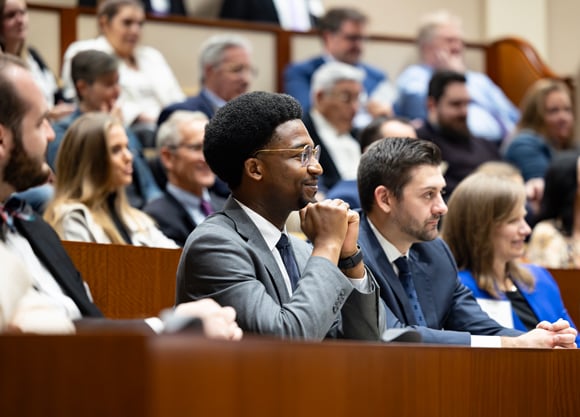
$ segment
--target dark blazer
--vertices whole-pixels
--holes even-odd
[[[43,265],[48,269],[59,285],[65,294],[73,300],[79,309],[83,317],[102,317],[102,313],[89,298],[86,292],[82,278],[62,245],[59,237],[56,233],[38,214],[34,214],[33,220],[29,221],[15,218],[14,222],[20,234],[28,240],[35,254]]]
[[[379,340],[384,329],[384,312],[374,280],[370,274],[372,293],[366,294],[357,291],[336,265],[322,257],[312,256],[312,247],[302,240],[290,235],[290,241],[301,277],[297,288],[291,297],[287,291],[282,274],[276,260],[257,227],[235,200],[230,196],[223,210],[210,216],[194,230],[188,239],[178,266],[176,303],[211,297],[221,305],[233,306],[236,311],[238,324],[244,331],[288,338],[298,338],[320,340],[326,337],[342,337],[356,339]]]
[[[320,159],[319,161],[323,169],[323,174],[321,178],[324,191],[331,189],[333,186],[341,180],[340,174],[326,147],[319,137],[311,117],[306,111],[303,115],[303,122],[311,137],[315,145],[320,145],[321,149]]]
[[[171,194],[165,191],[161,197],[147,204],[142,210],[154,218],[162,232],[168,237],[174,240],[179,246],[183,247],[190,233],[194,230],[197,225],[179,201]],[[216,211],[221,210],[226,200],[210,192],[212,208]]]
[[[219,18],[259,22],[266,22],[279,24],[279,20],[277,11],[272,0],[224,0],[219,14]]]
[[[304,112],[308,112],[311,106],[310,94],[311,80],[314,73],[320,66],[327,62],[321,55],[308,60],[288,65],[284,71],[284,92],[296,98],[300,103]],[[365,72],[365,77],[363,84],[365,90],[369,96],[380,83],[388,79],[385,73],[377,68],[361,63],[356,66]]]
[[[173,112],[179,110],[196,111],[200,111],[205,114],[208,118],[212,118],[215,112],[214,106],[204,92],[203,90],[199,95],[190,97],[182,102],[172,104],[164,108],[161,112],[158,119],[157,124],[159,126],[169,118]]]
[[[417,326],[410,304],[399,279],[370,227],[368,218],[361,213],[359,244],[363,251],[365,264],[372,272],[380,286],[381,297],[387,307],[387,328],[414,327],[421,335],[424,343],[470,344],[470,335],[493,335],[516,336],[522,334],[519,331],[502,327],[483,312],[473,296],[472,292],[459,281],[457,267],[449,249],[441,239],[414,244],[409,251],[410,267],[417,293],[428,327]]]

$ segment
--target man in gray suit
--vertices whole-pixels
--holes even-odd
[[[367,272],[357,245],[359,218],[342,200],[315,201],[321,167],[318,161],[319,153],[301,120],[301,108],[298,101],[287,95],[253,91],[227,103],[211,120],[206,129],[204,148],[205,158],[210,167],[233,191],[223,210],[209,217],[193,231],[186,243],[177,273],[177,303],[212,296],[220,304],[233,306],[237,312],[239,325],[244,331],[289,338],[320,340],[327,337],[379,340],[384,328],[384,311],[380,301],[377,286],[371,274]],[[293,210],[300,210],[301,227],[313,246],[289,235],[290,251],[281,247],[280,242],[286,239],[285,221]]]

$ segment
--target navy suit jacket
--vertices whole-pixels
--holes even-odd
[[[320,159],[319,161],[324,171],[321,178],[324,191],[331,189],[333,186],[341,180],[340,174],[326,147],[319,137],[313,122],[309,114],[305,112],[303,115],[303,122],[311,137],[315,145],[320,145],[321,150]]]
[[[308,112],[311,106],[310,94],[311,80],[314,73],[320,66],[327,62],[322,56],[318,56],[305,61],[288,65],[284,72],[284,91],[288,94],[296,98],[300,103],[305,113]],[[363,84],[365,90],[369,96],[380,83],[387,80],[386,74],[378,69],[362,63],[359,63],[357,67],[363,70],[366,75]]]
[[[144,207],[143,211],[154,218],[162,232],[168,237],[174,240],[179,246],[183,247],[189,235],[197,225],[179,201],[171,194],[165,191],[163,196],[151,202]],[[212,208],[216,211],[221,210],[225,203],[225,199],[210,192]]]
[[[379,284],[381,297],[387,308],[387,328],[400,328],[410,326],[420,332],[424,343],[437,343],[470,345],[470,335],[493,335],[516,336],[522,333],[516,330],[503,328],[483,311],[473,296],[472,292],[459,281],[457,267],[450,251],[445,243],[439,238],[432,241],[413,244],[409,252],[409,264],[420,304],[428,327],[417,326],[412,309],[398,277],[395,273],[387,257],[371,229],[367,217],[361,214],[359,245],[363,251],[365,264],[372,272]]]
[[[184,101],[172,104],[164,108],[161,112],[158,119],[157,124],[159,126],[169,118],[173,112],[179,110],[196,111],[200,111],[205,114],[208,118],[212,118],[215,112],[214,106],[207,96],[202,92],[196,96],[189,97]]]
[[[27,239],[35,254],[43,265],[47,268],[59,285],[65,294],[73,300],[79,309],[83,317],[91,317],[98,318],[102,317],[102,313],[97,307],[89,298],[85,289],[84,283],[79,273],[62,245],[59,237],[53,229],[38,214],[34,214],[32,221],[23,220],[19,218],[14,218],[14,224],[21,235]]]

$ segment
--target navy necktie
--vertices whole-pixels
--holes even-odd
[[[287,236],[283,232],[280,238],[276,245],[281,257],[284,264],[289,277],[291,285],[293,291],[296,289],[300,275],[294,255]]]
[[[407,257],[402,256],[393,261],[399,270],[399,278],[408,297],[416,320],[416,324],[420,326],[427,327],[421,307],[419,303],[418,298],[412,278]]]
[[[203,212],[205,216],[208,216],[214,212],[211,204],[209,201],[201,199],[200,208],[202,212]]]

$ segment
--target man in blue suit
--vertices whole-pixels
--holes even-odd
[[[216,110],[232,99],[248,91],[252,79],[255,73],[251,63],[251,45],[242,37],[235,35],[215,35],[208,39],[202,46],[199,60],[202,90],[198,95],[189,97],[184,101],[167,106],[160,114],[157,122],[158,126],[165,122],[175,110],[202,111],[208,118],[212,118]]]
[[[396,95],[394,89],[388,82],[387,75],[379,69],[360,62],[366,33],[367,17],[355,9],[345,8],[330,9],[319,22],[319,26],[324,50],[323,54],[302,62],[291,64],[284,71],[284,91],[297,99],[300,103],[305,113],[309,111],[311,104],[311,80],[315,71],[326,62],[333,61],[343,62],[357,67],[364,71],[365,75],[363,85],[368,99],[366,105],[361,107],[354,121],[355,128],[362,128],[371,121],[373,117],[384,114],[389,116],[392,112],[391,105]]]
[[[577,332],[565,321],[541,322],[535,330],[525,333],[502,327],[481,310],[470,290],[458,281],[456,264],[447,246],[438,236],[438,222],[447,211],[442,195],[446,183],[440,170],[441,154],[437,146],[428,141],[406,138],[396,138],[375,142],[360,159],[358,184],[363,214],[360,221],[359,244],[365,256],[365,263],[379,282],[381,298],[387,307],[387,328],[394,328],[411,326],[420,332],[424,342],[496,347],[575,347],[574,339]],[[400,262],[401,257],[406,257],[411,278],[409,286]]]

